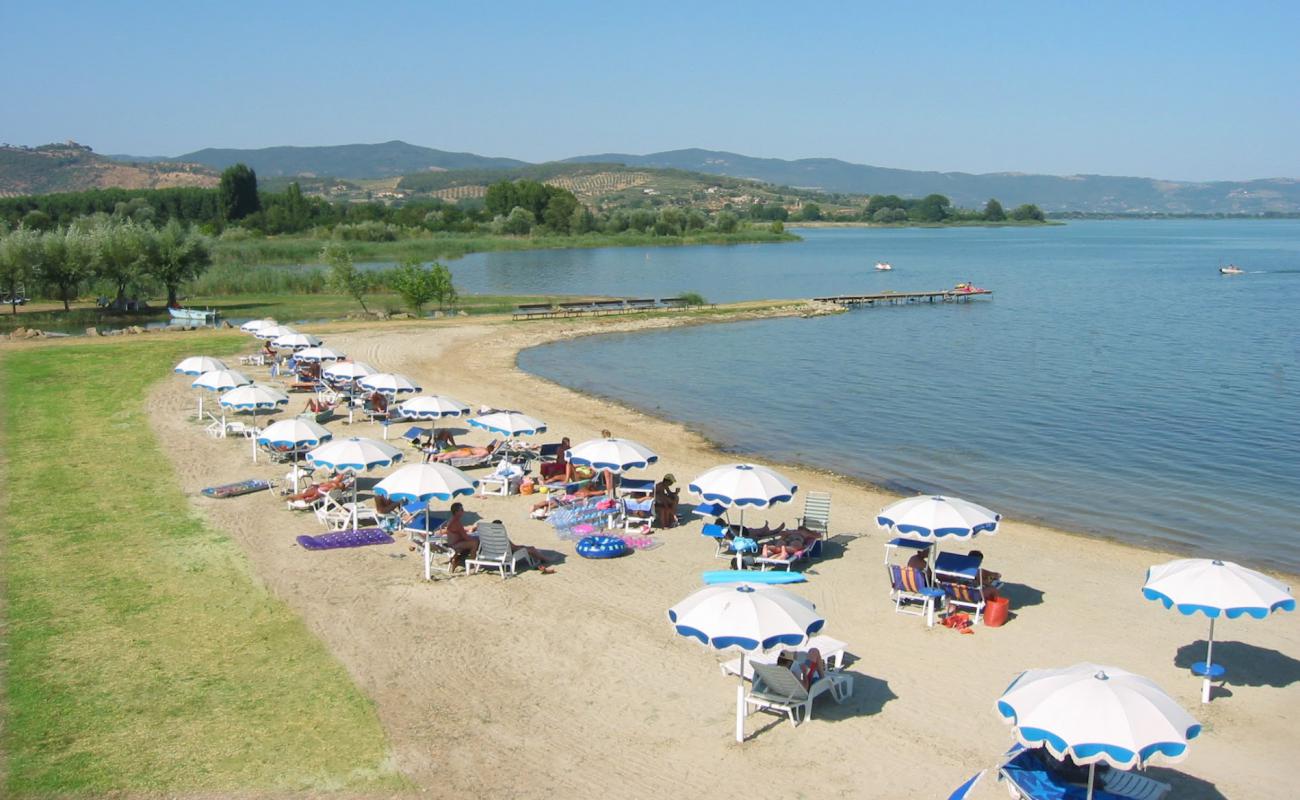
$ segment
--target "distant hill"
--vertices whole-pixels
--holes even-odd
[[[535,180],[572,191],[581,202],[599,209],[649,207],[669,202],[720,211],[728,204],[742,209],[756,202],[782,204],[814,200],[832,211],[838,207],[821,193],[778,186],[749,180],[675,169],[628,167],[618,163],[576,162],[549,162],[506,169],[453,170],[404,176],[395,187],[397,191],[413,195],[429,195],[450,201],[483,196],[489,184],[503,180]],[[859,209],[866,202],[866,197],[842,198]]]
[[[80,191],[105,188],[149,189],[192,186],[215,187],[220,177],[211,168],[189,163],[162,162],[139,164],[127,164],[96,154],[89,147],[70,142],[30,148],[0,145],[0,196],[11,196]]]
[[[515,159],[486,157],[468,153],[451,152],[418,146],[395,140],[379,144],[355,144],[335,146],[282,146],[257,149],[209,148],[178,156],[174,160],[203,164],[218,170],[242,162],[255,170],[259,177],[328,176],[355,179],[366,179],[392,177],[433,170],[515,167],[527,163]],[[121,156],[125,160],[136,160],[136,156]]]
[[[729,176],[834,193],[887,194],[916,197],[939,192],[961,207],[976,207],[995,196],[1006,206],[1033,203],[1048,211],[1075,211],[1109,213],[1159,212],[1168,213],[1251,213],[1300,211],[1300,180],[1286,179],[1199,183],[1095,175],[1057,176],[1004,173],[979,174],[912,171],[855,164],[835,159],[810,159],[790,160],[758,158],[722,151],[687,149],[641,155],[606,153],[570,158],[570,162],[622,163],[630,167],[670,168]]]

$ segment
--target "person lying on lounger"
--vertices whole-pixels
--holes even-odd
[[[804,551],[820,538],[818,533],[802,529],[787,531],[764,543],[761,550],[761,557],[785,560],[792,558]]]
[[[807,690],[811,685],[825,676],[825,667],[819,648],[812,648],[806,652],[796,652],[790,667],[791,671],[800,681]]]
[[[536,547],[512,543],[512,552],[516,553],[522,551],[527,552],[537,565],[538,571],[544,574],[553,574],[554,570],[549,566],[549,560]],[[500,520],[494,520],[494,524],[502,524]]]
[[[323,495],[335,490],[342,490],[351,485],[347,473],[341,473],[325,481],[309,486],[298,493],[287,497],[287,501],[314,501]]]
[[[571,493],[562,494],[553,493],[533,505],[530,515],[536,518],[544,518],[551,511],[561,506],[577,501],[606,495],[604,488],[594,484],[587,484],[577,488]]]
[[[978,583],[981,588],[989,588],[995,586],[1001,579],[1001,573],[985,570],[981,566],[978,573]],[[982,565],[983,553],[978,550],[971,550],[968,556],[978,558]]]
[[[426,461],[446,462],[453,459],[473,457],[481,457],[490,455],[494,452],[498,445],[494,442],[485,447],[461,447],[457,449],[429,455]]]
[[[931,575],[929,565],[929,548],[915,552],[910,558],[907,563],[907,568],[919,570],[929,581]]]

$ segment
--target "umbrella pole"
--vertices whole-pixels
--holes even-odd
[[[740,656],[740,669],[739,682],[737,692],[736,741],[743,744],[744,738],[745,694],[744,683],[745,652],[742,649]]]
[[[735,538],[745,537],[744,518],[744,508],[742,507],[740,512],[739,533],[733,539],[733,547]],[[736,546],[736,570],[744,570],[743,559],[743,550]],[[742,655],[742,684],[743,682],[743,653]]]
[[[1203,680],[1201,700],[1203,704],[1208,704],[1211,698],[1212,654],[1215,619],[1211,617],[1210,622],[1209,639],[1207,645],[1207,655],[1205,665],[1205,674]]]
[[[352,510],[352,529],[355,534],[358,527],[358,518],[357,507],[358,495],[357,476],[354,472],[354,478]]]
[[[299,460],[300,454],[298,448],[295,446],[293,468],[293,482],[294,494],[297,494],[299,490]]]
[[[1095,762],[1089,765],[1089,775],[1087,796],[1087,800],[1093,800],[1095,776]]]
[[[257,464],[257,416],[256,409],[254,409],[253,420],[253,431],[250,437],[252,444],[252,451],[253,463]]]
[[[425,573],[426,581],[431,580],[431,550],[430,539],[432,535],[430,528],[430,524],[429,501],[427,499],[424,511],[425,523],[424,546],[423,545]]]
[[[198,403],[198,413],[197,415],[199,420],[202,420],[203,416],[203,395],[200,393]]]

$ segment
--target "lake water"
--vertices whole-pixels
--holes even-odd
[[[1016,517],[1185,552],[1223,556],[1300,574],[1300,235],[1298,221],[1098,221],[1049,228],[845,229],[801,231],[805,242],[781,245],[492,253],[467,257],[451,265],[462,291],[667,296],[691,289],[715,301],[900,290],[937,290],[966,279],[996,291],[992,299],[963,304],[864,309],[826,318],[773,320],[586,338],[547,345],[521,354],[523,368],[583,391],[608,396],[695,427],[732,451],[814,464],[889,487],[961,495]],[[1225,278],[1216,267],[1231,260],[1249,273]],[[875,272],[876,260],[892,261],[893,273]]]

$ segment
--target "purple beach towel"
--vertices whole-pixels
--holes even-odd
[[[358,547],[377,544],[385,544],[394,543],[395,539],[379,528],[363,528],[356,531],[348,530],[328,533],[316,536],[302,535],[296,537],[297,542],[306,550],[321,550]]]

